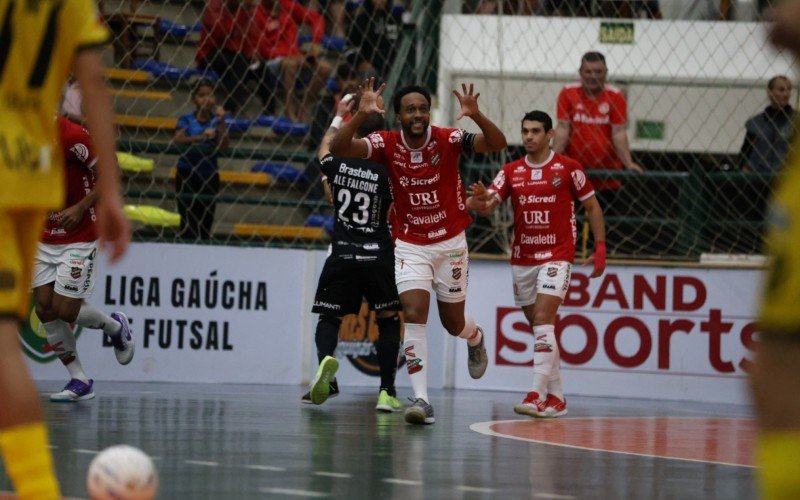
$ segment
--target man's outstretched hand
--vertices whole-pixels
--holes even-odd
[[[463,95],[454,89],[453,93],[459,101],[461,108],[460,113],[456,119],[459,120],[464,117],[472,117],[477,115],[480,113],[477,100],[481,93],[474,94],[474,86],[471,82],[468,89],[466,84],[462,82],[462,87]]]

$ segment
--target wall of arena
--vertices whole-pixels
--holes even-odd
[[[327,254],[316,251],[134,243],[124,262],[111,268],[101,260],[92,303],[105,311],[123,310],[132,320],[137,346],[136,356],[129,366],[118,366],[111,348],[95,330],[78,332],[83,364],[97,380],[178,382],[306,384],[315,365],[313,334],[316,318],[310,311],[317,279]],[[755,331],[754,319],[762,272],[754,269],[717,269],[611,266],[601,279],[588,280],[589,268],[574,267],[570,291],[560,311],[557,330],[562,351],[562,377],[569,394],[635,397],[733,403],[746,403],[746,377]],[[533,337],[520,310],[513,303],[510,268],[507,262],[472,260],[467,309],[485,329],[490,365],[484,379],[473,381],[466,371],[466,347],[445,335],[432,308],[428,331],[431,357],[430,386],[522,391],[528,387],[532,373]],[[346,320],[338,355],[344,359],[338,376],[342,385],[377,385],[377,365],[370,340],[376,336],[374,321],[366,315]],[[35,342],[43,336],[34,320],[22,335],[35,379],[63,379],[63,368],[51,353],[36,350]],[[397,385],[408,387],[408,377],[401,368]]]

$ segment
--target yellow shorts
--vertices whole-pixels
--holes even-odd
[[[34,260],[37,250],[37,245],[42,233],[47,211],[39,209],[0,209],[0,316],[15,315],[21,319],[26,318],[28,314],[30,295],[30,284]]]

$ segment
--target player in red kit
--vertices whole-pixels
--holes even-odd
[[[128,364],[134,355],[134,343],[127,318],[121,311],[106,315],[84,301],[92,294],[96,276],[97,236],[95,226],[96,216],[94,206],[98,198],[95,182],[94,166],[97,161],[88,132],[82,127],[64,118],[59,118],[58,123],[61,145],[65,161],[66,209],[49,213],[41,241],[38,246],[31,285],[36,299],[36,312],[46,332],[48,343],[70,373],[70,380],[61,392],[50,395],[53,402],[70,402],[94,398],[93,381],[84,374],[77,352],[76,340],[69,324],[76,323],[84,327],[103,330],[112,341],[119,364]]]
[[[458,160],[462,152],[493,152],[506,148],[506,140],[499,128],[480,112],[472,86],[462,85],[463,94],[454,91],[462,108],[458,118],[470,117],[483,132],[475,134],[459,129],[430,126],[431,97],[427,90],[419,86],[409,86],[398,90],[393,97],[393,105],[401,130],[376,132],[363,139],[353,139],[355,131],[371,113],[382,113],[376,102],[384,87],[374,90],[374,79],[369,79],[361,88],[362,95],[358,110],[354,117],[339,130],[330,147],[335,155],[365,158],[386,165],[392,186],[396,219],[395,277],[406,322],[403,348],[414,393],[414,404],[406,410],[405,421],[414,424],[432,424],[436,420],[427,393],[427,341],[425,331],[432,288],[437,298],[439,316],[445,329],[452,335],[466,339],[468,343],[468,368],[472,378],[481,378],[488,362],[481,329],[465,311],[468,267],[468,251],[464,230],[472,222],[467,210],[467,197],[458,168]]]
[[[574,160],[551,150],[550,142],[554,135],[552,120],[544,111],[531,111],[522,118],[521,130],[526,156],[503,166],[488,189],[479,183],[473,185],[469,205],[485,216],[507,199],[511,200],[514,213],[514,239],[511,254],[511,260],[515,303],[522,308],[535,336],[533,385],[521,404],[515,406],[515,412],[536,417],[559,417],[567,412],[560,376],[560,356],[554,328],[556,313],[568,290],[577,234],[574,201],[579,200],[585,208],[595,242],[593,278],[601,275],[605,267],[605,228],[602,210],[581,165]]]

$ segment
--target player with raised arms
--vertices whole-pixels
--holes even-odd
[[[462,107],[458,119],[469,116],[482,131],[477,134],[454,128],[430,126],[431,96],[424,87],[413,85],[396,90],[392,102],[401,131],[377,131],[362,139],[355,139],[354,134],[370,115],[383,112],[377,101],[386,86],[374,90],[374,79],[369,79],[361,85],[361,100],[355,116],[341,128],[331,143],[331,152],[338,156],[370,159],[387,167],[393,192],[397,223],[395,257],[395,277],[405,318],[405,335],[403,348],[414,393],[413,404],[406,410],[405,420],[412,424],[431,424],[435,422],[434,412],[428,396],[427,372],[428,359],[426,331],[429,310],[431,287],[436,296],[440,320],[447,332],[468,342],[468,368],[472,378],[481,378],[488,364],[482,330],[465,311],[468,268],[468,249],[464,231],[472,220],[467,211],[467,198],[457,163],[462,152],[488,153],[502,150],[507,144],[504,135],[494,123],[481,113],[473,86],[462,85],[462,93],[452,91]]]

